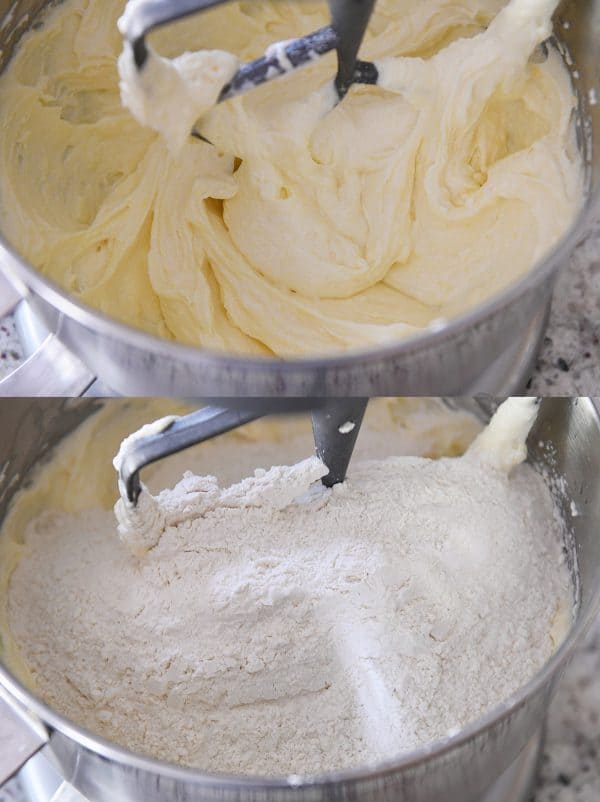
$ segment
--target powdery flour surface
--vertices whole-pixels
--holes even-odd
[[[345,485],[327,492],[317,480],[324,468],[314,457],[291,468],[263,470],[231,487],[220,487],[214,478],[187,474],[175,488],[153,496],[161,519],[155,546],[140,559],[118,538],[113,511],[45,512],[30,523],[9,591],[9,626],[39,693],[49,704],[88,728],[137,751],[218,772],[297,774],[320,772],[389,758],[461,727],[504,700],[535,673],[552,654],[568,627],[573,594],[562,550],[562,530],[545,484],[529,467],[521,465],[507,476],[511,464],[523,459],[525,428],[519,436],[499,441],[490,427],[465,458],[434,461],[411,456],[356,462]],[[223,455],[234,456],[236,450],[223,445]]]
[[[535,673],[552,654],[566,627],[573,594],[562,551],[562,531],[544,483],[528,466],[519,466],[510,476],[486,464],[477,450],[465,458],[434,461],[409,457],[357,462],[344,486],[328,491],[310,481],[320,472],[317,459],[288,471],[261,472],[233,488],[219,488],[215,480],[187,475],[178,486],[157,496],[166,521],[157,545],[139,560],[118,539],[112,511],[92,510],[77,514],[45,513],[29,525],[25,552],[10,582],[10,627],[44,700],[79,723],[137,751],[213,771],[277,774],[320,772],[388,758],[460,728],[506,698]],[[298,502],[280,506],[292,483]]]

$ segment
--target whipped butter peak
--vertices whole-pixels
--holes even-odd
[[[161,134],[167,143],[171,154],[176,157],[189,139],[195,122],[214,106],[223,88],[236,72],[239,61],[234,55],[220,51],[207,51],[200,53],[186,53],[173,60],[163,58],[148,46],[148,56],[141,70],[135,63],[132,46],[127,41],[119,60],[120,88],[123,103],[141,124],[149,127]]]
[[[136,504],[132,504],[127,495],[127,491],[121,479],[120,473],[123,460],[128,449],[138,440],[164,432],[177,420],[176,416],[169,415],[143,426],[138,430],[128,436],[122,441],[119,451],[113,461],[113,465],[119,476],[118,483],[120,499],[114,509],[118,524],[117,530],[121,539],[126,543],[134,555],[141,556],[151,548],[155,546],[164,530],[165,520],[157,502],[150,494],[144,484],[140,482],[141,492]]]
[[[507,474],[527,458],[527,438],[536,419],[539,411],[539,400],[532,397],[514,397],[504,402],[498,409],[489,424],[479,435],[467,451],[467,455],[477,458]]]

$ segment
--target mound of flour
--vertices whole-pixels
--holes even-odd
[[[154,547],[140,559],[116,537],[113,513],[94,509],[80,514],[44,513],[26,531],[26,550],[10,583],[10,627],[43,698],[72,719],[136,751],[213,771],[268,774],[313,773],[389,758],[467,724],[512,693],[543,665],[564,635],[572,603],[571,579],[563,557],[561,530],[547,487],[527,465],[512,466],[524,458],[523,435],[511,441],[502,459],[490,458],[498,444],[488,433],[461,459],[392,458],[354,464],[347,482],[329,492],[316,481],[325,469],[316,458],[292,467],[263,471],[227,489],[213,478],[186,475],[176,487],[151,498],[160,519]]]

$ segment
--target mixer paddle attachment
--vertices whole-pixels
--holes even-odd
[[[143,468],[162,459],[185,450],[195,445],[218,436],[262,417],[257,411],[245,412],[239,409],[226,409],[207,407],[184,417],[177,418],[166,428],[159,432],[133,440],[122,456],[120,467],[120,481],[125,488],[128,500],[135,505],[141,493],[140,472]]]
[[[295,408],[293,402],[283,405],[275,401],[271,405],[266,401],[262,407],[254,403],[250,409],[205,407],[189,415],[174,419],[161,430],[147,436],[133,439],[120,454],[119,482],[125,490],[128,501],[136,506],[141,492],[140,472],[144,467],[270,414],[278,414],[306,409],[306,402],[300,401]],[[313,427],[317,454],[331,471],[322,481],[328,487],[344,481],[368,401],[367,399],[329,400],[321,404],[315,400],[313,408]]]
[[[314,435],[317,455],[329,469],[329,474],[323,478],[323,484],[328,488],[344,481],[366,410],[368,399],[352,399],[328,401],[322,408],[314,410],[312,415]]]
[[[332,30],[337,34],[338,72],[335,82],[336,89],[340,100],[344,98],[353,83],[377,83],[378,77],[377,68],[371,63],[358,61],[358,53],[374,9],[376,0],[329,0],[332,18]]]
[[[280,77],[309,64],[335,49],[338,54],[338,72],[335,83],[339,99],[343,99],[353,83],[376,84],[379,76],[375,63],[358,61],[357,56],[375,5],[376,0],[329,0],[332,21],[330,25],[304,37],[272,45],[261,58],[243,65],[221,92],[217,102],[222,102],[251,90],[267,82]],[[150,54],[145,40],[148,33],[159,27],[224,3],[230,0],[136,0],[128,5],[120,23],[121,32],[131,44],[137,69],[142,71]]]

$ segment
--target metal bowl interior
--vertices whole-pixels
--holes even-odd
[[[532,463],[566,479],[568,495],[557,500],[572,532],[579,577],[580,606],[572,630],[555,655],[533,679],[504,703],[453,737],[443,739],[387,763],[314,777],[292,778],[237,777],[203,774],[198,771],[155,761],[103,740],[50,710],[0,664],[0,685],[53,730],[49,752],[65,777],[94,801],[184,799],[190,801],[260,799],[338,799],[350,794],[352,799],[393,799],[408,802],[472,802],[511,763],[543,722],[549,699],[571,656],[600,609],[600,487],[596,480],[600,466],[600,415],[590,399],[545,399],[529,444]],[[4,515],[11,499],[32,468],[67,434],[103,403],[96,401],[6,401],[2,413],[6,422],[0,443],[0,461],[6,465],[0,487],[0,520]]]
[[[557,272],[566,265],[573,249],[585,236],[600,209],[600,106],[595,100],[600,89],[599,57],[600,27],[600,0],[564,0],[557,14],[556,31],[573,57],[572,76],[580,100],[582,113],[577,133],[587,169],[588,199],[584,209],[567,234],[549,255],[519,280],[482,305],[442,325],[400,341],[376,348],[282,360],[218,353],[157,338],[119,322],[76,300],[22,259],[10,243],[0,236],[0,267],[28,294],[33,295],[32,305],[51,331],[57,331],[64,343],[111,386],[124,394],[163,392],[186,395],[207,388],[209,393],[229,395],[315,394],[354,390],[388,392],[396,385],[408,393],[425,394],[433,391],[431,375],[441,376],[437,392],[454,395],[469,386],[467,378],[503,352],[515,330],[523,331],[536,310],[548,300]],[[19,38],[48,3],[44,0],[0,0],[0,68],[7,63]],[[189,373],[204,371],[202,383]],[[465,374],[465,380],[452,381],[451,375]]]

